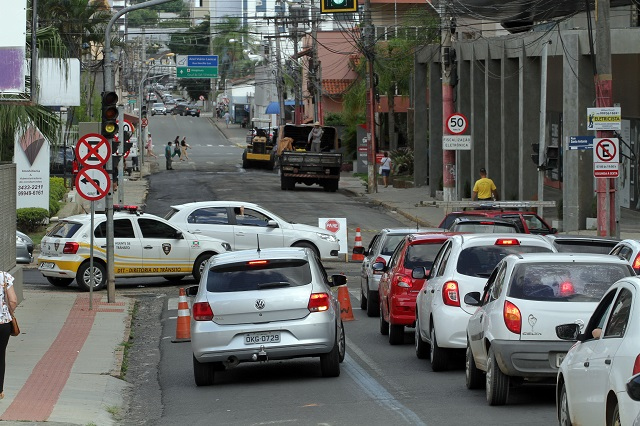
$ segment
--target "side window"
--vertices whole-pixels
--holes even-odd
[[[506,270],[506,264],[502,262],[497,267],[495,278],[490,295],[490,301],[496,300],[500,295],[502,291],[504,285]]]
[[[187,223],[198,224],[229,224],[227,209],[224,207],[211,207],[205,208],[198,209],[191,213],[187,218]]]
[[[371,254],[374,252],[375,248],[378,244],[380,240],[381,239],[380,234],[376,234],[370,243],[367,249],[367,253],[370,254]]]
[[[527,227],[531,230],[547,230],[547,228],[539,218],[534,215],[523,215],[523,217],[526,223]]]
[[[607,293],[602,299],[596,308],[584,331],[587,340],[593,339],[593,332],[595,328],[602,329],[607,316],[612,306],[617,290],[612,290]]]
[[[608,254],[613,255],[618,255],[620,252],[622,248],[622,246],[617,246]]]
[[[628,261],[630,261],[633,253],[633,250],[629,247],[625,245],[619,247],[619,255],[626,259]]]
[[[406,240],[404,240],[397,246],[389,261],[388,265],[388,269],[391,270],[397,264],[403,250],[406,244]]]
[[[141,230],[143,238],[170,239],[176,239],[176,229],[169,225],[154,219],[150,219],[140,218],[138,220],[138,224]]]
[[[440,264],[439,264],[436,276],[440,276],[444,275],[444,274],[448,261],[450,257],[451,249],[451,243],[448,243],[446,247],[443,247],[443,251]]]
[[[135,233],[130,219],[118,219],[114,221],[114,238],[135,238]],[[107,234],[106,229],[106,221],[105,221],[96,226],[94,233],[94,238],[106,238]]]
[[[253,226],[266,227],[268,222],[271,218],[255,210],[247,208],[241,207],[235,207],[234,210],[237,225],[248,226]]]
[[[604,332],[604,338],[619,338],[624,337],[630,314],[632,302],[632,295],[630,291],[626,289],[622,289],[612,308],[611,313]]]
[[[490,276],[487,281],[484,287],[483,292],[481,299],[482,305],[484,305],[491,301],[491,296],[493,289],[495,285],[497,274],[497,269],[495,269]]]

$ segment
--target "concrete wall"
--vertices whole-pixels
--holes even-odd
[[[15,277],[14,287],[20,302],[22,299],[23,282],[22,273],[22,267],[15,262],[16,256],[16,165],[13,163],[0,163],[0,198],[2,201],[0,204],[0,217],[4,219],[0,223],[0,270],[8,272]]]

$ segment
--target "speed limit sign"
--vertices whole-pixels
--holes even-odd
[[[464,133],[466,131],[468,124],[468,120],[463,114],[459,113],[455,113],[448,117],[446,123],[447,129],[449,133],[455,135]]]

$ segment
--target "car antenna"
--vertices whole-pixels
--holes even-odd
[[[420,226],[419,221],[416,217],[416,231],[420,231]]]
[[[256,235],[257,241],[257,252],[260,253],[261,249],[260,251],[259,235]]]

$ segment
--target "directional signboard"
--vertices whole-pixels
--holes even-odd
[[[593,150],[593,144],[594,136],[569,136],[569,143],[568,150]]]
[[[85,167],[99,167],[105,165],[111,155],[111,147],[108,140],[102,135],[95,133],[90,133],[81,137],[76,145],[76,157],[81,165]]]
[[[102,168],[83,168],[76,176],[75,184],[78,194],[86,200],[93,201],[104,198],[109,191],[111,183],[108,172]]]
[[[176,70],[176,74],[178,78],[218,78],[218,55],[177,55]]]
[[[617,138],[595,138],[593,144],[594,173],[594,177],[599,178],[617,178],[619,175],[619,142]]]

